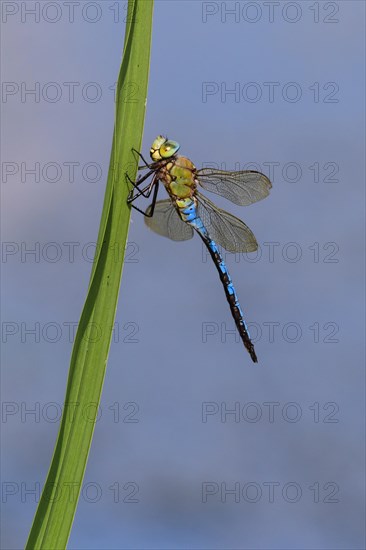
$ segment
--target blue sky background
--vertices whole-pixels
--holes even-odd
[[[364,549],[364,133],[364,2],[209,2],[157,1],[155,6],[150,79],[143,149],[146,155],[155,136],[161,132],[181,143],[181,152],[198,165],[216,162],[231,170],[255,162],[265,174],[274,165],[273,189],[268,199],[244,209],[211,195],[211,199],[245,220],[255,234],[262,250],[258,256],[224,255],[256,342],[259,364],[254,366],[238,338],[218,277],[198,238],[184,243],[173,243],[148,231],[141,215],[133,213],[116,322],[116,338],[112,344],[101,407],[69,548],[107,548]],[[2,238],[3,242],[2,369],[2,447],[3,511],[2,548],[23,548],[36,507],[35,496],[26,492],[43,483],[52,454],[63,400],[71,351],[70,324],[77,323],[84,302],[105,189],[114,117],[113,90],[120,64],[124,27],[125,3],[80,1],[72,23],[65,3],[42,2],[39,20],[23,11],[36,3],[2,2],[2,148]],[[39,101],[20,91],[40,85]],[[69,101],[67,82],[76,82],[74,102]],[[24,172],[39,162],[40,178]],[[67,166],[78,162],[72,182]],[[273,99],[269,97],[269,82],[275,83]],[[102,94],[98,101],[91,101],[96,89]],[[237,86],[239,97],[226,93]],[[51,101],[56,90],[62,93],[57,101]],[[215,94],[204,96],[208,84]],[[237,487],[237,496],[224,492]],[[236,407],[237,416],[224,413]],[[236,16],[225,12],[236,7]],[[35,327],[40,334],[26,332]]]

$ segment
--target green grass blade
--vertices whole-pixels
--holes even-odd
[[[126,202],[128,191],[124,175],[125,170],[133,160],[131,148],[139,150],[141,146],[147,91],[152,22],[153,0],[129,0],[123,58],[117,86],[115,128],[105,197],[99,231],[96,259],[92,270],[87,297],[81,316],[72,353],[63,414],[52,461],[26,545],[26,549],[66,549],[76,509],[94,429],[98,405],[100,400],[114,322],[129,224],[130,210]],[[133,179],[136,175],[136,168],[128,170]]]

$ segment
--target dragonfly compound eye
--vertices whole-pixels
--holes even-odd
[[[165,159],[171,157],[176,154],[180,147],[180,146],[177,142],[170,140],[165,142],[161,145],[161,146],[159,151],[161,156],[161,158]]]

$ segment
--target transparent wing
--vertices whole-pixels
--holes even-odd
[[[259,172],[250,170],[242,171],[225,171],[208,168],[204,168],[197,171],[197,179],[200,185],[206,190],[224,197],[234,203],[243,206],[254,203],[267,197],[272,186],[270,180],[263,174]]]
[[[159,201],[157,201],[155,205],[155,209],[152,217],[145,217],[145,222],[150,229],[160,235],[175,241],[182,241],[191,239],[194,233],[193,229],[186,223],[182,221],[172,203],[170,199]],[[146,214],[150,214],[152,205],[151,205],[146,209]]]
[[[226,249],[227,251],[237,253],[244,252],[246,253],[256,251],[258,247],[256,239],[254,235],[247,225],[238,218],[221,209],[216,206],[204,196],[197,192],[196,196],[198,200],[198,213],[210,236],[216,243]]]

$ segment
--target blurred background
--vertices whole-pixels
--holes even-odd
[[[268,199],[244,209],[211,195],[211,200],[243,219],[254,232],[261,247],[257,255],[224,254],[255,342],[259,365],[253,365],[238,336],[217,273],[198,238],[182,243],[171,242],[147,230],[142,216],[133,211],[113,340],[98,420],[69,549],[223,549],[364,549],[364,146],[364,2],[330,2],[155,2],[150,78],[143,148],[144,155],[160,132],[181,143],[181,151],[199,167],[214,163],[224,169],[256,168],[270,176],[274,186]],[[2,2],[2,258],[3,280],[2,329],[2,549],[23,548],[53,451],[62,409],[74,333],[86,295],[105,189],[114,119],[114,88],[120,64],[127,4],[119,1],[73,2]]]

